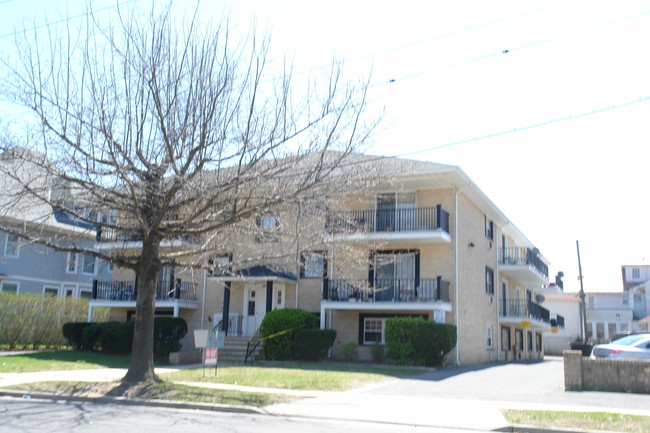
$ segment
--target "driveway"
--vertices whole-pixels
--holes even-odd
[[[372,394],[395,395],[403,395],[419,397],[441,397],[458,400],[476,400],[488,402],[495,402],[504,407],[548,406],[555,409],[610,409],[631,412],[638,410],[647,412],[650,408],[650,395],[620,393],[564,391],[564,374],[562,357],[546,357],[544,361],[537,362],[475,365],[435,371],[409,379],[387,383],[372,390]]]

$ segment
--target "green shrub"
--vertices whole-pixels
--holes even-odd
[[[181,348],[180,340],[187,334],[187,324],[185,320],[181,318],[167,317],[156,317],[154,320],[154,355],[162,357],[167,356],[172,352],[178,352]]]
[[[320,361],[325,359],[336,338],[336,331],[331,329],[301,329],[294,332],[292,359],[302,360]]]
[[[298,309],[277,309],[266,314],[260,326],[260,338],[267,338],[283,331],[302,329],[302,328],[313,329],[318,327],[318,318],[312,313]],[[293,347],[293,331],[288,333],[271,338],[265,340],[265,355],[267,359],[276,360],[282,360],[291,358]]]
[[[391,318],[386,321],[385,337],[389,355],[396,365],[421,365],[432,366],[441,365],[445,355],[456,346],[456,327],[452,325],[439,324],[419,318],[405,317],[403,318]]]
[[[122,323],[113,321],[88,324],[83,331],[83,345],[89,350],[100,350],[104,352],[115,354],[129,354],[132,348],[134,329],[134,322]],[[170,352],[180,351],[181,346],[180,340],[187,334],[187,325],[185,320],[181,318],[165,317],[155,317],[154,322],[154,355],[160,357],[168,356]]]
[[[63,335],[67,340],[69,345],[72,346],[73,350],[84,350],[84,343],[83,334],[84,328],[91,324],[87,322],[68,322],[63,325],[62,329]]]
[[[386,357],[385,352],[385,347],[381,344],[379,342],[375,342],[371,347],[370,350],[370,354],[372,359],[374,363],[382,364],[385,360]]]
[[[345,344],[344,344],[342,348],[342,354],[345,360],[353,362],[358,360],[358,344],[355,342],[350,342]]]

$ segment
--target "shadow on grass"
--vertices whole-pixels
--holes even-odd
[[[51,362],[54,363],[61,363],[94,364],[99,368],[103,367],[110,368],[128,368],[130,360],[130,355],[119,355],[96,352],[67,350],[60,350],[56,351],[47,351],[16,355],[8,355],[15,359],[19,359],[27,364],[32,362],[43,363]],[[166,361],[157,358],[154,365],[158,366],[167,365]],[[92,369],[92,366],[87,367]]]

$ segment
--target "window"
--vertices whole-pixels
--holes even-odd
[[[311,251],[309,252],[303,252],[301,256],[301,278],[323,278],[327,276],[327,265],[326,252],[322,251]]]
[[[232,253],[227,253],[223,254],[216,255],[209,257],[207,262],[208,268],[208,276],[214,277],[221,276],[229,274],[232,269]]]
[[[91,299],[92,295],[92,289],[85,288],[81,288],[80,290],[79,297],[85,299]]]
[[[486,237],[490,240],[494,240],[494,226],[493,221],[488,219],[486,215],[485,218],[485,233]]]
[[[528,351],[531,352],[533,351],[533,334],[531,331],[527,331],[527,343]]]
[[[542,352],[542,334],[536,333],[536,346],[537,352]]]
[[[374,343],[384,344],[384,333],[386,318],[364,318],[363,344],[376,344]]]
[[[77,272],[77,268],[78,254],[74,253],[68,252],[66,268],[66,273],[75,273]]]
[[[279,228],[279,223],[277,217],[270,215],[266,215],[259,218],[257,222],[258,226],[262,233],[256,237],[256,242],[277,242],[279,239],[275,233]]]
[[[58,294],[58,288],[45,286],[44,289],[44,294],[45,296],[49,296],[56,297]]]
[[[640,269],[638,268],[633,268],[632,271],[632,278],[635,279],[640,279]]]
[[[8,257],[18,258],[19,254],[19,239],[17,235],[7,233],[5,241],[5,246],[4,255]]]
[[[629,304],[629,299],[627,295],[627,293],[625,293],[622,299],[622,303],[624,306],[628,306]]]
[[[485,271],[485,275],[486,293],[493,295],[494,293],[494,272],[492,268],[486,266]]]
[[[19,285],[17,282],[3,281],[0,284],[0,291],[13,293],[17,293],[19,290]]]
[[[83,257],[83,263],[82,272],[85,274],[90,275],[94,275],[95,273],[96,258],[92,255],[84,254]]]
[[[492,326],[488,326],[487,329],[487,336],[486,343],[487,349],[492,349],[493,347],[493,330]]]

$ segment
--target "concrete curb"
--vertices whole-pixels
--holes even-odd
[[[249,414],[268,415],[264,410],[255,407],[196,402],[189,402],[170,400],[137,399],[122,397],[112,397],[108,396],[100,397],[90,397],[59,395],[43,392],[30,392],[11,390],[0,390],[0,396],[10,397],[18,399],[31,399],[57,401],[75,401],[88,403],[117,404],[136,406],[148,406],[172,408],[204,410],[209,411]]]

